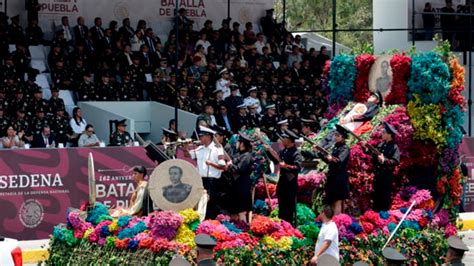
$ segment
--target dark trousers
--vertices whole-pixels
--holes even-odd
[[[277,187],[277,192],[279,211],[279,218],[288,222],[295,226],[296,220],[296,200],[297,188],[298,186],[296,177],[290,180],[284,175],[280,177]]]
[[[374,180],[373,187],[374,191],[373,196],[373,210],[377,212],[390,210],[391,204],[392,185],[393,175],[387,173],[384,175],[378,174],[374,176]]]
[[[204,177],[202,178],[204,187],[206,189],[207,193],[209,196],[209,200],[207,204],[206,215],[205,219],[215,219],[215,217],[219,214],[218,201],[219,196],[218,185],[218,181],[220,181],[216,178]]]

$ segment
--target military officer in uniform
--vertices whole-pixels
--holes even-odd
[[[448,238],[448,243],[449,247],[446,256],[446,263],[442,265],[445,266],[463,266],[465,265],[462,261],[465,252],[469,251],[469,249],[465,243],[457,236],[452,236]]]
[[[257,88],[258,87],[254,86],[247,91],[249,95],[248,97],[244,99],[244,103],[248,106],[256,105],[257,106],[256,110],[259,114],[262,111],[259,100],[257,97]]]
[[[213,250],[214,248],[217,244],[215,240],[210,236],[206,234],[197,234],[194,239],[197,247],[196,250],[196,257],[197,265],[200,266],[213,266],[217,265],[215,261],[213,259],[214,255]]]
[[[276,105],[274,104],[270,104],[265,107],[266,111],[266,113],[262,118],[262,124],[261,122],[262,127],[262,131],[265,132],[270,139],[273,139],[273,134],[275,129],[276,129],[278,121],[278,117],[276,113]]]
[[[6,131],[8,127],[10,124],[10,122],[8,118],[4,116],[4,110],[2,106],[0,106],[0,136],[4,136],[6,135]]]
[[[389,247],[386,247],[382,252],[382,254],[384,258],[384,265],[387,266],[392,266],[405,265],[407,258],[397,250],[393,248]]]
[[[80,101],[95,101],[99,100],[98,96],[99,96],[95,85],[92,81],[92,76],[90,72],[87,71],[83,73],[82,78],[83,79],[80,83],[78,87],[78,92]]]
[[[111,79],[110,78],[110,73],[107,71],[105,71],[102,76],[101,81],[98,85],[97,88],[97,95],[94,97],[99,101],[113,101],[117,100],[117,91],[115,90],[115,86]]]
[[[32,117],[40,108],[44,112],[48,110],[48,105],[47,101],[43,99],[43,95],[41,89],[37,88],[34,93],[34,97],[30,104],[30,108],[29,117]]]
[[[273,133],[273,137],[272,141],[274,141],[274,142],[278,141],[279,137],[278,135],[286,134],[285,133],[285,131],[289,129],[289,120],[283,117],[277,122],[277,126],[275,129]]]
[[[177,99],[177,105],[179,109],[189,112],[191,112],[191,102],[187,94],[188,94],[188,88],[186,87],[181,87],[179,91],[179,95]]]
[[[237,106],[238,110],[238,113],[235,118],[235,125],[233,128],[237,131],[246,130],[249,123],[248,121],[247,112],[247,108],[246,104],[242,103],[241,105]]]
[[[56,110],[56,115],[53,119],[52,121],[51,132],[54,133],[57,141],[57,143],[63,143],[64,145],[72,139],[72,130],[70,127],[69,121],[69,117],[65,115],[65,112],[64,107],[59,106]]]
[[[317,131],[318,124],[317,121],[310,119],[301,118],[301,133],[305,135],[307,137],[311,139],[315,137],[316,137],[316,135],[315,131]]]
[[[123,80],[118,93],[121,101],[136,101],[140,99],[140,93],[138,88],[131,78],[131,74],[129,71],[125,71],[122,76]]]
[[[185,156],[190,157],[197,161],[197,165],[198,171],[203,180],[203,184],[209,196],[209,199],[206,212],[206,219],[213,219],[220,213],[219,208],[219,203],[217,200],[219,196],[218,186],[218,182],[221,177],[222,172],[225,168],[224,152],[222,147],[218,147],[213,140],[213,137],[216,132],[209,128],[200,126],[198,132],[200,141],[202,145],[195,149],[190,151],[187,145],[183,145]]]
[[[192,186],[188,184],[182,183],[182,179],[183,171],[180,167],[176,166],[169,167],[169,177],[171,184],[162,188],[163,190],[163,197],[170,202],[175,203],[181,203],[187,199],[192,189]]]
[[[151,83],[147,83],[147,89],[149,97],[152,101],[156,101],[162,103],[166,103],[167,99],[165,98],[162,80],[160,72],[155,72],[153,75]]]
[[[59,98],[59,92],[58,88],[53,88],[51,89],[52,95],[48,102],[48,110],[51,115],[54,115],[58,112],[56,111],[63,110],[64,112],[65,106],[63,99]]]
[[[382,154],[380,155],[373,154],[374,159],[375,171],[374,182],[373,186],[374,190],[373,201],[373,209],[378,212],[390,210],[391,204],[392,185],[394,174],[393,175],[394,169],[400,162],[400,152],[398,147],[394,140],[397,132],[389,123],[385,122],[384,125],[384,131],[382,137],[382,141],[376,148]],[[366,147],[366,142],[362,142],[362,146]],[[367,152],[371,150],[365,149]]]
[[[25,110],[23,109],[18,109],[16,113],[16,118],[13,123],[15,128],[17,132],[23,132],[25,133],[23,138],[22,140],[24,141],[31,137],[31,132],[29,131],[30,127],[30,123],[28,121],[25,117]]]
[[[264,145],[265,149],[269,152],[270,157],[274,162],[279,162],[280,176],[277,186],[277,194],[279,205],[279,218],[288,222],[295,226],[296,226],[296,197],[298,185],[297,181],[297,177],[302,167],[303,158],[296,146],[295,142],[298,138],[291,130],[285,130],[280,136],[284,148],[278,155],[266,142]]]
[[[162,128],[163,132],[163,135],[161,139],[161,143],[164,147],[165,148],[165,152],[170,158],[174,158],[176,157],[176,153],[177,145],[171,145],[166,143],[176,142],[178,139],[178,135],[174,130],[170,129]]]
[[[30,131],[31,131],[33,135],[37,135],[41,134],[42,130],[44,126],[49,126],[50,124],[49,120],[46,118],[45,114],[45,110],[43,107],[39,107],[36,111],[36,116],[32,121]]]
[[[248,107],[249,108],[249,112],[247,116],[248,126],[250,128],[255,128],[260,127],[261,121],[261,116],[257,111],[258,106],[255,104],[253,104]]]
[[[238,110],[237,106],[241,105],[244,101],[242,97],[239,94],[239,87],[235,84],[231,84],[230,86],[231,92],[230,96],[225,99],[225,105],[228,109],[230,114],[233,116],[237,115],[238,111]]]
[[[131,135],[126,131],[126,127],[127,125],[125,122],[125,120],[121,120],[116,122],[116,130],[110,137],[110,146],[131,146],[132,140]]]
[[[22,89],[18,89],[15,94],[16,94],[15,98],[12,103],[10,112],[11,116],[16,115],[16,111],[21,109],[25,109],[29,107],[29,101],[24,97],[24,93]]]

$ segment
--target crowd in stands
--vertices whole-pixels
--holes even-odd
[[[0,55],[3,59],[0,74],[0,130],[4,148],[29,144],[35,146],[35,136],[44,140],[42,146],[55,146],[59,143],[77,145],[98,145],[98,140],[80,141],[81,135],[93,132],[93,127],[87,124],[76,107],[71,115],[65,112],[63,100],[58,96],[60,90],[69,90],[77,101],[132,101],[151,100],[174,106],[200,115],[200,120],[210,125],[217,124],[232,132],[249,127],[259,126],[270,131],[283,124],[296,131],[300,130],[300,118],[314,120],[316,129],[327,108],[326,93],[321,87],[321,77],[325,63],[329,58],[326,47],[306,49],[299,35],[294,36],[273,18],[273,9],[267,10],[267,15],[262,17],[260,25],[256,26],[249,22],[243,26],[225,18],[219,27],[209,20],[205,22],[203,29],[196,29],[193,21],[186,16],[186,10],[180,9],[174,26],[165,41],[158,38],[145,20],[140,20],[134,28],[127,17],[119,26],[117,21],[110,21],[107,28],[99,17],[89,24],[80,16],[73,26],[67,17],[62,18],[52,40],[45,40],[36,18],[31,18],[25,30],[20,25],[20,16],[9,18],[0,13]],[[47,60],[51,81],[51,99],[43,99],[42,88],[35,83],[39,71],[30,67],[30,56],[28,46],[46,45],[51,47]],[[54,144],[47,141],[49,134],[54,135]],[[9,47],[12,43],[15,47],[14,52],[9,52]]]
[[[424,33],[423,40],[432,40],[435,33],[439,32],[436,26],[438,21],[439,21],[441,36],[443,40],[447,40],[451,45],[452,50],[461,51],[472,50],[472,47],[469,47],[470,41],[469,35],[472,34],[472,30],[474,27],[474,21],[470,20],[469,16],[474,8],[474,2],[470,0],[466,0],[464,4],[454,5],[452,0],[445,0],[445,6],[437,10],[433,7],[431,2],[425,2],[424,9],[419,11],[423,12],[422,16]]]

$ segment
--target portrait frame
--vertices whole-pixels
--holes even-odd
[[[392,56],[390,55],[379,55],[376,59],[370,70],[369,75],[369,88],[371,92],[375,92],[378,88],[384,98],[390,93],[393,80],[393,76],[392,69],[390,63]],[[387,73],[388,79],[383,75],[382,66],[384,64],[388,65]]]
[[[202,179],[195,166],[188,162],[180,159],[173,160],[169,160],[165,161],[156,167],[150,176],[148,183],[149,194],[155,205],[160,209],[164,210],[181,211],[189,208],[193,208],[197,205],[203,194],[204,189]],[[180,181],[188,187],[191,186],[190,191],[184,200],[174,203],[166,198],[163,192],[165,188],[172,185],[170,178],[169,170],[174,167],[182,169],[182,173]]]

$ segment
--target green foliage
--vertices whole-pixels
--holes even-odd
[[[332,0],[286,0],[286,20],[287,28],[291,31],[320,30],[332,30]],[[365,29],[372,28],[372,0],[358,0],[346,1],[338,0],[336,3],[336,13],[337,27],[340,29]],[[361,49],[366,45],[373,42],[373,33],[370,31],[357,31],[353,32],[338,32],[336,35],[336,41],[351,48]],[[283,20],[283,8],[282,1],[275,1],[275,13],[278,21]],[[324,32],[320,34],[328,38],[332,39],[332,32]]]

